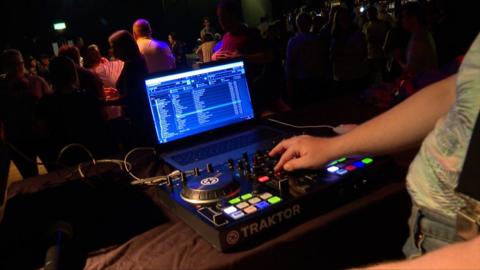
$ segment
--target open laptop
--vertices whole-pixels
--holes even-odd
[[[197,69],[181,70],[149,75],[145,80],[147,94],[155,128],[157,142],[163,159],[175,168],[183,171],[195,168],[203,168],[209,163],[214,166],[225,163],[229,159],[239,159],[243,153],[253,154],[258,150],[271,148],[278,139],[285,136],[286,132],[264,125],[260,125],[256,120],[246,76],[244,61],[238,59],[225,62],[217,62]]]

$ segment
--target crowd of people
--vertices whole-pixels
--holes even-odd
[[[385,5],[356,6],[353,10],[341,5],[322,10],[313,10],[305,6],[289,11],[278,20],[270,21],[267,16],[262,17],[257,28],[244,24],[238,1],[221,1],[217,11],[219,30],[208,17],[203,18],[197,46],[193,52],[201,63],[239,57],[246,61],[249,85],[251,89],[254,105],[261,114],[297,109],[333,96],[346,94],[355,95],[374,106],[390,107],[427,84],[441,79],[455,72],[459,65],[453,56],[460,56],[463,52],[451,52],[447,56],[437,54],[436,48],[446,48],[442,41],[442,23],[449,14],[443,9],[435,9],[415,2],[403,5],[398,16],[388,13]],[[131,31],[121,30],[114,33],[108,38],[110,46],[108,57],[101,56],[101,48],[94,44],[83,46],[83,42],[76,42],[74,46],[63,46],[56,57],[52,58],[43,53],[38,60],[30,56],[25,58],[15,49],[5,50],[2,55],[3,74],[1,80],[1,118],[8,141],[33,160],[44,151],[58,152],[60,147],[71,142],[80,142],[102,155],[118,152],[142,143],[151,142],[145,93],[143,79],[148,74],[187,66],[186,45],[173,32],[168,35],[168,41],[156,40],[149,21],[139,18],[133,23]],[[10,155],[24,177],[36,175],[36,169],[14,152]],[[47,164],[52,162],[53,154],[43,155]],[[53,96],[57,98],[56,105],[49,104]],[[453,68],[441,69],[453,61]],[[87,99],[73,98],[76,94]],[[51,135],[62,136],[61,140]],[[69,60],[75,68],[71,70]]]
[[[430,83],[440,81],[441,86],[452,86],[452,77],[442,80],[457,72],[461,57],[466,51],[449,49],[445,37],[445,21],[449,12],[432,1],[423,4],[412,2],[403,5],[398,14],[390,14],[385,5],[358,6],[352,9],[345,5],[334,6],[324,10],[312,10],[305,6],[288,12],[277,20],[269,21],[268,17],[262,17],[257,28],[243,23],[239,1],[224,0],[219,3],[217,13],[220,30],[216,30],[209,18],[203,18],[197,46],[193,52],[202,63],[240,57],[246,61],[248,79],[255,108],[262,114],[298,109],[338,95],[354,95],[373,106],[390,108]],[[24,178],[38,175],[35,161],[39,156],[49,171],[57,168],[57,155],[64,146],[73,143],[80,143],[92,151],[96,157],[109,156],[144,144],[154,144],[154,137],[143,80],[147,74],[189,66],[185,44],[172,31],[166,42],[155,39],[153,29],[146,19],[138,19],[133,24],[131,31],[119,30],[108,37],[111,55],[103,57],[100,49],[95,43],[81,49],[74,46],[64,46],[54,58],[42,54],[39,61],[32,57],[23,57],[20,51],[13,49],[4,50],[1,59],[3,70],[0,80],[0,126],[6,142],[11,146],[0,162],[14,162]],[[300,163],[310,157],[304,147],[318,148],[323,153],[324,140],[301,137],[284,142],[271,154],[283,154],[279,166],[289,170],[297,168],[320,166],[330,158],[352,152],[383,151],[396,145],[389,140],[384,148],[359,149],[353,148],[323,156],[317,160]],[[382,118],[364,128],[359,128],[356,137],[348,136],[349,146],[365,137],[368,132],[388,123]],[[445,113],[453,101],[448,99],[438,114]],[[66,157],[71,163],[78,162],[78,154]],[[412,179],[409,185],[414,192],[420,189]],[[427,134],[425,127],[417,127],[422,130],[415,139]],[[8,170],[1,172],[0,177],[8,177]],[[433,127],[433,115],[426,126]],[[112,114],[112,108],[116,109],[117,114]],[[426,202],[431,209],[432,202]],[[413,142],[406,139],[405,144]],[[416,200],[424,204],[417,196]]]

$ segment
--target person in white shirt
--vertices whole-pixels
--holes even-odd
[[[109,60],[101,56],[100,50],[97,45],[93,44],[88,46],[84,60],[84,67],[96,74],[102,81],[104,87],[115,88],[118,79],[123,69],[124,62],[120,60],[109,61]]]
[[[176,68],[175,59],[167,43],[162,41],[156,40],[152,38],[152,32],[150,24],[147,20],[143,19],[138,19],[133,25],[133,35],[136,41],[138,46],[141,53],[144,57],[147,65],[148,71],[150,73],[172,69]]]

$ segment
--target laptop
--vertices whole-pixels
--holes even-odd
[[[175,168],[184,171],[196,168],[204,168],[208,163],[214,166],[226,163],[230,159],[240,159],[244,153],[251,155],[258,150],[269,149],[281,138],[286,136],[286,132],[260,123],[255,116],[246,76],[245,65],[243,60],[236,59],[231,61],[217,62],[195,69],[181,70],[149,75],[145,80],[147,94],[156,134],[156,138],[161,158]]]

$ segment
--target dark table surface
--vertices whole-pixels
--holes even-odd
[[[88,269],[279,269],[318,268],[331,269],[351,267],[382,260],[401,258],[401,246],[407,234],[406,221],[409,209],[409,200],[404,188],[403,178],[398,181],[386,181],[385,186],[356,200],[318,216],[283,233],[247,249],[228,253],[219,252],[161,204],[155,187],[133,187],[127,184],[132,180],[115,167],[106,165],[101,168],[89,170],[91,177],[80,179],[75,167],[18,182],[10,186],[4,219],[0,226],[0,268],[37,268],[42,266],[51,228],[59,219],[74,224],[74,239],[79,243],[79,264]],[[343,123],[360,123],[379,113],[349,97],[340,97],[300,111],[273,116],[283,121],[300,125],[337,125]],[[165,166],[148,154],[141,154],[134,158],[135,168],[140,168],[136,173],[143,175],[157,175],[165,172]],[[331,135],[330,130],[305,130],[310,134]],[[397,176],[385,175],[386,180]]]

